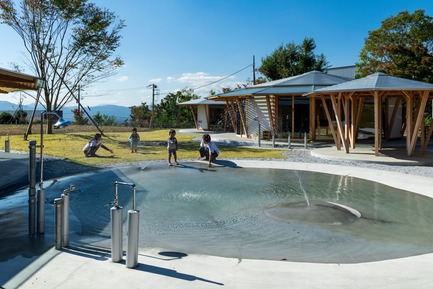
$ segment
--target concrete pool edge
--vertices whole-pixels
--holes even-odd
[[[164,249],[148,248],[141,248],[139,253],[138,268],[128,269],[122,264],[113,263],[106,259],[102,260],[93,255],[79,254],[70,250],[65,250],[60,253],[22,284],[20,288],[52,288],[103,287],[107,288],[132,287],[142,288],[145,283],[154,288],[218,288],[225,286],[232,288],[285,288],[289,285],[293,288],[409,288],[428,288],[433,280],[429,269],[433,259],[432,254],[375,262],[352,264],[322,264],[279,261],[243,260],[191,254],[182,258],[165,258],[159,254]],[[350,176],[366,179],[431,197],[429,190],[433,183],[431,178],[366,168],[324,164],[302,163],[283,161],[235,160],[236,165],[240,167],[251,167],[304,170]],[[11,288],[14,280],[10,280],[4,287]]]

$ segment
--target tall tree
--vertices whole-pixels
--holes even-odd
[[[151,119],[152,113],[145,101],[144,103],[143,103],[139,106],[134,106],[130,107],[130,115],[131,121],[134,126],[144,127],[144,126],[149,124]]]
[[[170,93],[165,97],[161,100],[160,104],[155,106],[155,124],[160,127],[189,127],[193,125],[193,120],[190,109],[188,107],[176,105],[179,103],[199,98],[196,94],[194,94],[192,89],[184,89],[175,93]]]
[[[59,110],[65,105],[74,99],[73,94],[79,87],[83,88],[90,84],[107,77],[113,74],[115,69],[123,65],[122,58],[112,55],[119,46],[121,37],[120,32],[125,26],[124,21],[119,19],[114,13],[106,9],[98,7],[94,4],[84,0],[75,1],[71,0],[24,0],[20,3],[19,10],[15,9],[15,0],[0,0],[0,19],[2,23],[7,25],[14,29],[22,39],[24,46],[28,53],[29,65],[36,75],[44,80],[43,94],[40,101],[47,111]]]
[[[323,54],[315,55],[314,52],[316,45],[313,38],[305,38],[301,44],[297,45],[293,42],[286,45],[281,44],[272,54],[262,58],[262,64],[258,70],[270,80],[276,80],[300,74],[314,70],[322,71],[328,67],[328,62]]]
[[[384,72],[393,76],[400,77],[433,83],[433,18],[424,14],[424,10],[417,10],[412,14],[407,11],[400,12],[397,16],[388,18],[383,21],[380,28],[369,32],[369,36],[365,40],[364,46],[361,51],[359,57],[359,62],[356,63],[357,69],[357,76],[362,77],[377,72]]]

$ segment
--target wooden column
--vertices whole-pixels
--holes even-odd
[[[239,98],[236,98],[236,100],[238,107],[240,115],[241,121],[246,137],[248,137],[248,130],[246,124],[246,117],[244,113],[242,104]]]
[[[315,97],[313,96],[309,98],[310,115],[309,120],[310,118],[309,132],[310,136],[310,140],[315,141],[316,139],[316,104]]]
[[[337,134],[332,123],[332,119],[324,96],[322,95],[320,95],[322,102],[323,108],[328,121],[328,126],[330,130],[332,136],[337,149],[338,150],[342,149],[341,148],[341,143],[338,141]]]
[[[343,144],[344,149],[346,153],[349,153],[349,148],[347,143],[347,139],[344,134],[342,121],[341,112],[341,95],[338,96],[339,99],[337,101],[337,96],[333,95],[330,96],[335,117],[337,124],[337,129],[338,133],[337,136],[337,140],[338,142]]]
[[[417,112],[415,116],[415,123],[410,141],[410,146],[408,149],[408,156],[413,156],[418,136],[418,133],[422,123],[424,120],[424,113],[428,98],[429,91],[424,91],[422,95],[420,95],[420,97]]]
[[[197,116],[196,116],[192,105],[189,106],[192,114],[195,126],[196,130],[197,129],[199,128],[197,118]]]
[[[374,127],[375,147],[375,155],[377,156],[379,155],[379,151],[381,134],[381,124],[380,120],[381,118],[380,114],[381,109],[380,104],[380,97],[377,91],[374,91]]]

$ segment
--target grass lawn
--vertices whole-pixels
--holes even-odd
[[[166,143],[168,136],[168,129],[160,130],[154,130],[139,128],[137,129],[141,139],[141,143],[138,147],[138,153],[131,153],[128,140],[131,133],[131,127],[106,127],[102,128],[105,134],[102,138],[102,143],[115,152],[112,156],[110,152],[100,148],[97,153],[101,157],[93,158],[85,158],[81,148],[90,140],[98,130],[92,126],[81,126],[73,125],[62,129],[54,130],[54,134],[44,134],[44,155],[48,155],[60,157],[79,164],[88,165],[99,165],[112,163],[154,160],[167,160],[167,154]],[[40,125],[35,125],[32,132],[25,141],[23,136],[27,128],[25,125],[0,125],[0,148],[4,150],[4,142],[8,133],[10,138],[10,149],[13,151],[29,151],[29,140],[36,140],[38,146],[40,143]],[[277,150],[219,145],[221,159],[238,158],[284,158],[282,150]],[[179,144],[178,157],[179,163],[184,159],[195,159],[198,155],[199,141],[192,140],[198,136],[197,134],[182,134],[178,133],[176,136]]]

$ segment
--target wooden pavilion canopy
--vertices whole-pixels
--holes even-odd
[[[432,134],[433,124],[426,136],[424,133],[424,117],[427,101],[433,97],[433,84],[390,76],[384,73],[376,73],[366,77],[316,90],[307,94],[310,98],[310,117],[315,117],[315,100],[321,99],[328,121],[330,130],[338,150],[340,150],[342,145],[346,152],[349,153],[349,147],[355,148],[364,101],[367,99],[373,99],[374,107],[374,121],[375,155],[378,156],[382,143],[383,113],[382,106],[388,106],[390,98],[394,100],[394,107],[390,116],[387,120],[386,127],[391,128],[395,125],[395,121],[398,110],[402,107],[404,101],[406,105],[405,116],[405,124],[402,133],[405,132],[406,138],[406,148],[408,157],[413,155],[418,137],[421,136],[421,144],[422,152],[424,153]],[[310,122],[310,136],[315,136],[315,126],[314,122]],[[336,124],[336,130],[334,127],[330,110],[327,100],[330,100],[331,107]],[[385,131],[385,137],[389,137],[389,131]]]
[[[234,111],[237,106],[241,121],[245,132],[248,136],[248,128],[245,114],[242,108],[242,102],[251,97],[262,96],[266,97],[267,111],[272,132],[275,133],[277,130],[278,117],[279,113],[278,108],[278,100],[282,97],[291,97],[292,135],[294,135],[295,107],[295,99],[301,99],[305,93],[313,91],[314,89],[326,87],[348,81],[348,79],[318,71],[311,71],[306,73],[282,79],[255,85],[242,89],[236,90],[208,98],[212,100],[225,100],[228,106]]]
[[[40,84],[43,82],[37,77],[15,72],[8,70],[0,68],[0,93],[6,94],[12,92],[26,90],[38,90]]]
[[[252,93],[261,90],[265,88],[260,85],[254,86],[248,88],[240,89],[235,90],[230,92],[221,94],[214,96],[210,96],[209,99],[215,101],[225,101],[228,114],[229,114],[229,118],[232,124],[233,128],[237,127],[236,123],[236,119],[237,111],[239,112],[241,123],[246,136],[248,136],[248,129],[246,117],[243,107],[242,102],[252,96]]]

